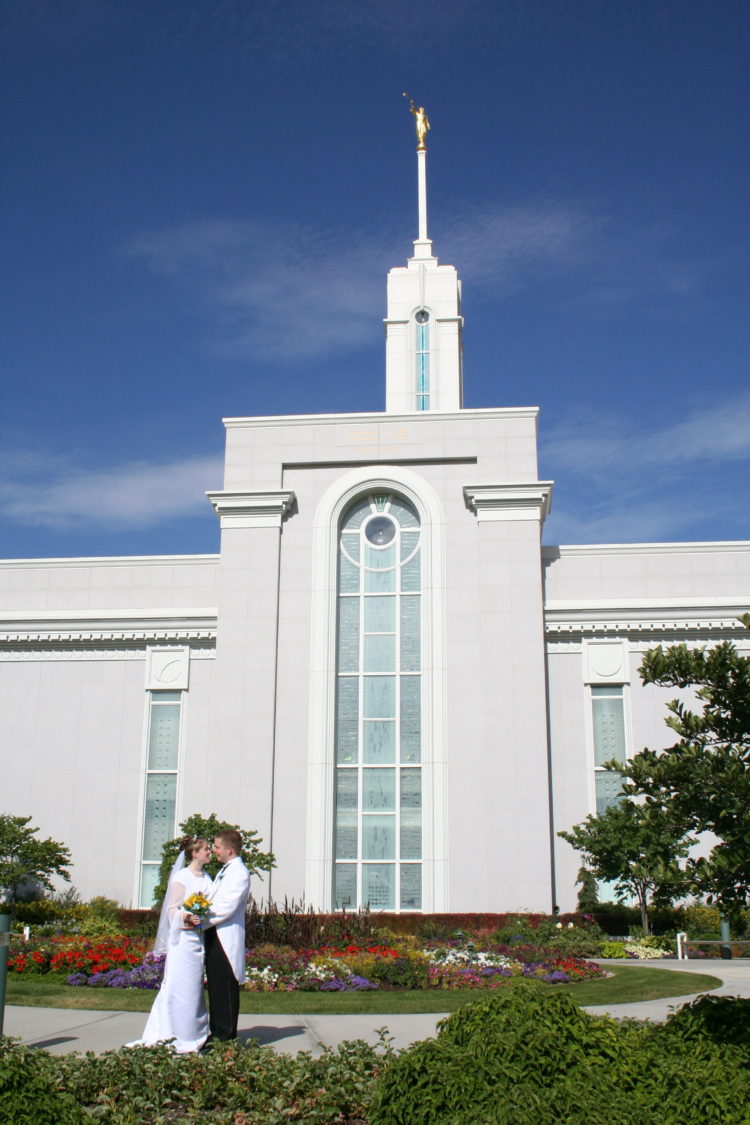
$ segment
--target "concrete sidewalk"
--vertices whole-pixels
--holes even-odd
[[[403,1048],[414,1042],[435,1035],[437,1023],[445,1014],[306,1015],[240,1015],[239,1038],[242,1043],[252,1038],[281,1051],[295,1053],[304,1049],[318,1056],[325,1046],[334,1048],[344,1040],[363,1039],[373,1044],[377,1042],[379,1029],[385,1027],[396,1048]],[[93,1011],[34,1007],[7,1006],[5,1016],[4,1034],[55,1054],[92,1051],[97,1053],[118,1048],[138,1038],[145,1024],[146,1013]],[[750,959],[722,960],[707,959],[699,961],[614,962],[635,967],[654,967],[681,972],[699,972],[719,978],[723,983],[712,994],[750,997]],[[672,1010],[694,999],[696,994],[658,1000],[590,1007],[586,1011],[622,1018],[663,1021]]]

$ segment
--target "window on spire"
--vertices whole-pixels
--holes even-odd
[[[416,342],[416,409],[421,411],[430,410],[430,314],[426,309],[421,309],[415,314]]]

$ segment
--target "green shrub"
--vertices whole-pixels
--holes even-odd
[[[685,1005],[669,1016],[664,1032],[686,1041],[708,1040],[720,1044],[731,1044],[743,1051],[750,1064],[750,999],[724,996],[704,995]]]
[[[369,979],[395,988],[408,989],[423,989],[429,986],[429,964],[427,960],[420,957],[407,957],[395,958],[379,958],[373,959],[369,972]]]
[[[78,1105],[74,1097],[59,1088],[59,1079],[53,1059],[43,1052],[22,1046],[5,1037],[0,1036],[0,1121],[22,1125],[80,1125],[89,1119]]]
[[[659,1029],[588,1016],[568,996],[522,980],[489,997],[463,1007],[441,1023],[438,1038],[418,1043],[392,1060],[374,1084],[369,1125],[579,1125],[735,1125],[745,1125],[750,1109],[750,1080],[738,1049],[703,1040],[691,1042]]]
[[[249,1041],[245,1047],[237,1043],[218,1047],[207,1056],[177,1056],[166,1047],[123,1049],[98,1055],[65,1055],[49,1059],[59,1084],[72,1093],[89,1116],[84,1117],[110,1125],[231,1125],[281,1125],[288,1122],[303,1125],[324,1125],[362,1118],[373,1076],[383,1066],[384,1053],[361,1041],[341,1044],[337,1050],[325,1050],[318,1059],[303,1051],[295,1057]],[[0,1118],[0,1122],[13,1121],[13,1125],[37,1124],[36,1118]],[[54,1125],[79,1125],[80,1118],[59,1117]],[[52,1125],[53,1119],[41,1118],[37,1125]]]
[[[708,939],[719,936],[721,918],[718,906],[710,905],[695,901],[688,904],[684,909],[685,919],[685,928],[690,938],[698,938],[702,937]]]
[[[86,908],[80,903],[67,904],[58,902],[53,899],[43,898],[27,902],[16,902],[13,913],[15,922],[24,925],[36,926],[57,924],[70,926],[78,923],[85,914]]]

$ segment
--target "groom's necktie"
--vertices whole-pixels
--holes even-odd
[[[217,875],[216,879],[214,882],[210,897],[211,897],[212,901],[219,888],[219,884],[223,878],[226,871],[226,865],[221,868],[221,869]]]

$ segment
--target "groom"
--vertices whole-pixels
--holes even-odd
[[[209,1002],[210,1040],[227,1041],[236,1038],[239,1009],[240,984],[245,978],[245,915],[249,892],[250,875],[241,858],[242,838],[237,830],[223,830],[214,837],[213,853],[223,865],[217,876],[210,896],[212,903],[210,909],[201,921],[204,930],[205,964]]]

